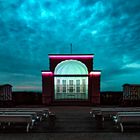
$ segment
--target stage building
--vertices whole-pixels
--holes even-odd
[[[140,84],[124,84],[123,87],[123,100],[139,100],[140,102]]]
[[[8,84],[3,84],[5,85],[0,85],[0,102],[3,101],[12,101],[12,85]]]
[[[95,70],[93,70],[93,61],[94,55],[92,54],[81,55],[81,54],[75,55],[77,54],[70,54],[66,55],[60,54],[52,54],[50,55],[49,56],[49,63],[50,69],[49,71],[43,70],[42,73],[42,103],[46,105],[99,105],[100,103],[100,79],[101,71]]]
[[[12,85],[8,84],[3,84],[5,85],[0,85],[0,106],[3,106],[1,107],[6,106],[11,106],[12,104]]]

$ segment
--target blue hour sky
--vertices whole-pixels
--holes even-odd
[[[8,83],[13,85],[13,90],[28,91],[41,91],[41,70],[49,69],[48,54],[66,54],[70,53],[70,43],[73,43],[73,53],[78,54],[84,53],[89,54],[95,54],[94,61],[94,69],[98,69],[102,70],[101,83],[101,91],[117,91],[122,90],[122,85],[125,83],[133,83],[140,84],[140,0],[0,0],[0,84]]]

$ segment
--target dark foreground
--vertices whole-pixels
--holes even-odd
[[[91,107],[77,107],[67,106],[65,107],[49,107],[56,115],[55,126],[52,125],[50,128],[47,121],[45,121],[40,123],[27,133],[26,134],[25,128],[15,128],[3,130],[1,129],[0,135],[0,139],[7,140],[16,140],[14,139],[21,140],[46,140],[54,140],[59,139],[64,140],[62,139],[73,140],[78,140],[76,139],[83,140],[91,140],[89,139],[96,140],[109,140],[107,139],[119,140],[117,139],[123,140],[127,139],[132,140],[130,139],[136,140],[140,139],[140,128],[135,129],[125,128],[124,134],[119,131],[121,130],[116,128],[111,120],[105,120],[104,127],[105,128],[98,128],[96,124],[95,120],[92,119],[89,113]]]
[[[7,134],[0,134],[0,139],[3,140],[138,140],[140,139],[140,135],[138,132],[137,134],[133,133],[129,134],[130,133],[123,133],[125,134],[119,133],[27,133],[29,134],[23,133],[19,133],[11,134],[13,133],[9,133]]]

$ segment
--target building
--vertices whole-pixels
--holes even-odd
[[[100,104],[103,105],[120,105],[122,101],[123,93],[122,91],[103,91],[105,92],[101,92],[100,95]]]
[[[49,55],[49,62],[50,69],[49,71],[43,70],[42,73],[42,100],[43,104],[50,105],[99,105],[100,103],[100,79],[101,71],[93,70],[93,60],[94,56],[93,54],[83,55],[78,54],[78,55],[74,54],[62,55],[64,54],[57,55],[59,54],[54,54]]]
[[[124,84],[123,87],[123,100],[140,100],[140,84]]]
[[[5,85],[0,85],[0,101],[12,101],[12,86],[9,84],[3,84]]]

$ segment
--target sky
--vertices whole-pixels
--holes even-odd
[[[49,70],[48,54],[70,54],[70,43],[73,43],[73,54],[95,54],[93,68],[97,70],[102,70],[101,79],[101,91],[118,91],[122,90],[122,85],[125,83],[136,84],[140,84],[140,0],[0,0],[0,84],[4,84],[8,83],[12,85],[14,91],[41,91],[42,87],[41,70]]]

